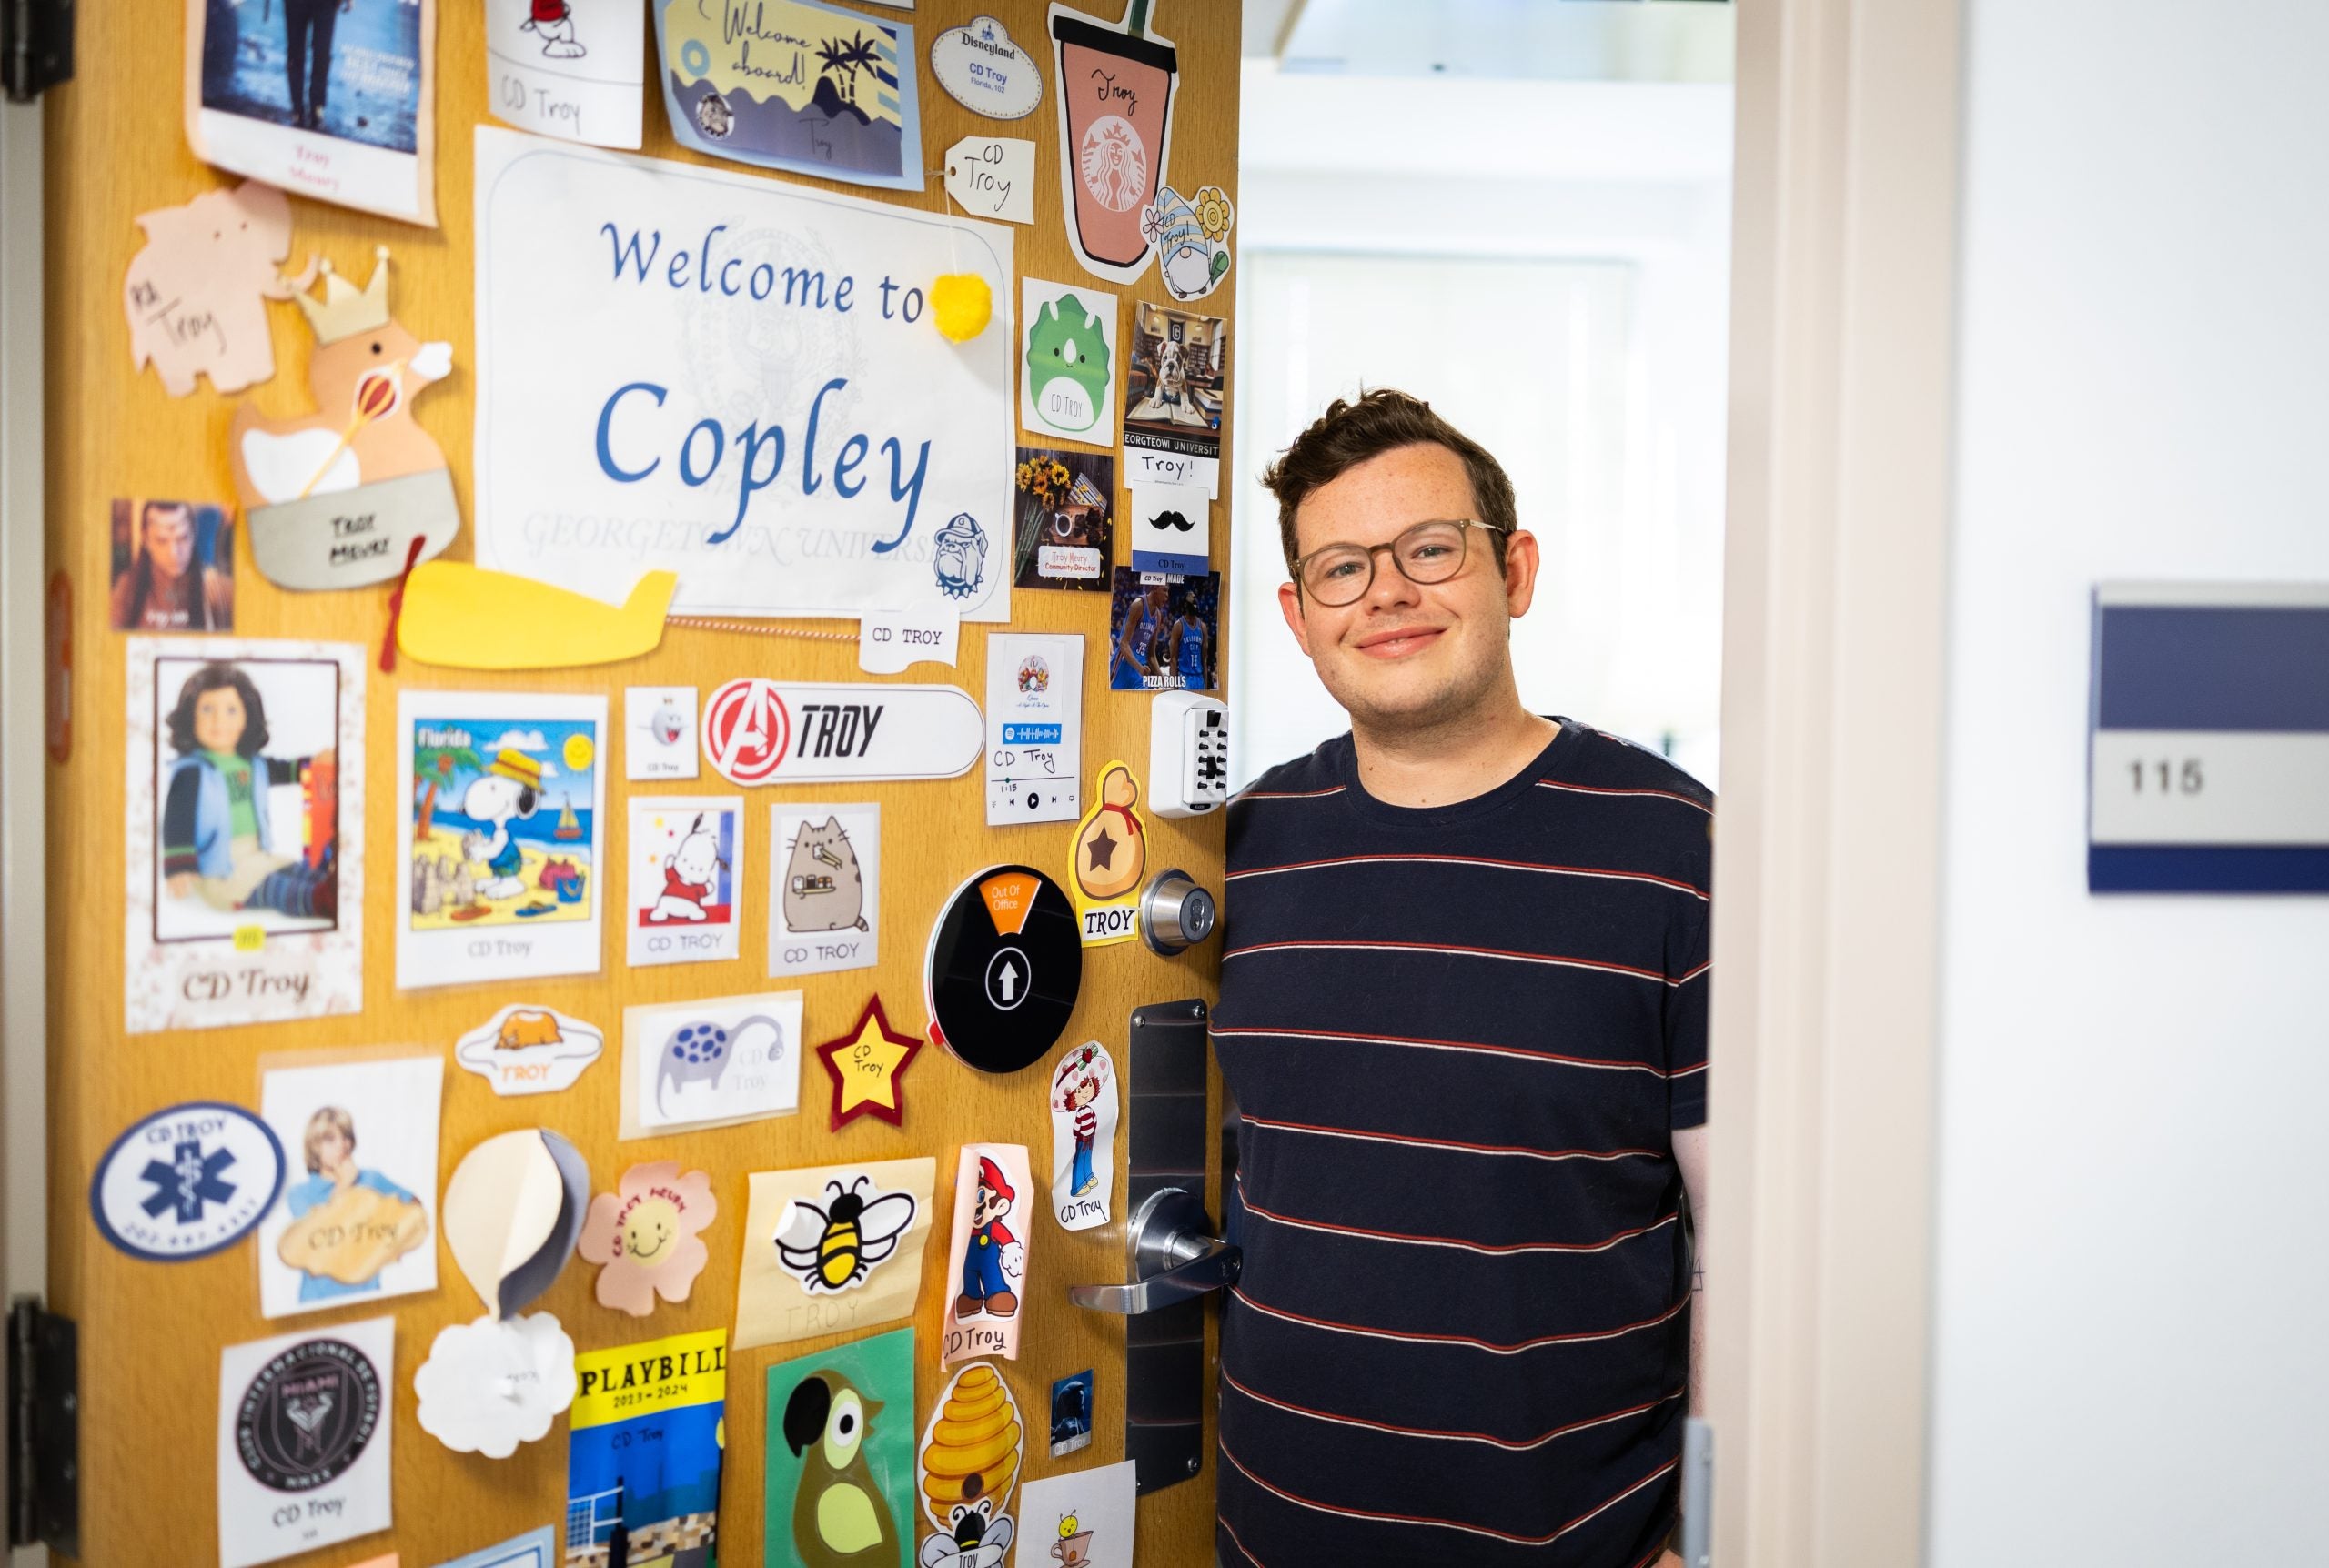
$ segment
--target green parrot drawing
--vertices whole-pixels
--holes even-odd
[[[823,1369],[802,1378],[787,1397],[782,1431],[789,1450],[803,1461],[796,1490],[792,1521],[793,1545],[802,1568],[863,1568],[870,1563],[895,1564],[900,1559],[896,1524],[862,1451],[871,1424],[884,1405],[870,1401],[840,1372]]]

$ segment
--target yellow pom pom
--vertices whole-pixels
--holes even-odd
[[[933,319],[939,331],[951,341],[966,342],[981,335],[993,316],[992,290],[983,277],[974,274],[949,274],[937,276],[930,291]]]

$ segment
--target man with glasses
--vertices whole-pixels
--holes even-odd
[[[1532,715],[1519,700],[1509,623],[1530,608],[1540,558],[1497,460],[1414,397],[1380,389],[1331,407],[1268,469],[1291,579],[1278,590],[1288,628],[1352,722],[1352,731],[1266,773],[1231,805],[1217,1053],[1242,1119],[1234,1214],[1245,1265],[1226,1308],[1221,1351],[1217,1551],[1224,1564],[1671,1566],[1681,1429],[1698,1381],[1685,1204],[1703,1220],[1710,793],[1660,758],[1572,719]]]

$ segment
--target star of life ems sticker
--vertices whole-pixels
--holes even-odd
[[[273,1204],[285,1181],[285,1156],[276,1134],[249,1111],[224,1102],[197,1101],[171,1106],[145,1117],[120,1134],[98,1162],[89,1192],[93,1217],[106,1238],[126,1253],[151,1261],[173,1261],[202,1257],[232,1244],[257,1224]]]

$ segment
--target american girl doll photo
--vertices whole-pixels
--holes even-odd
[[[167,659],[156,661],[156,700],[166,705],[156,732],[157,874],[155,922],[157,941],[227,939],[253,924],[268,932],[329,930],[338,920],[337,750],[338,666],[328,661]]]

